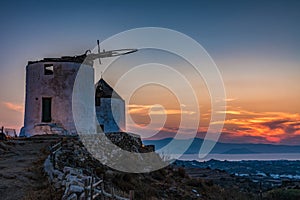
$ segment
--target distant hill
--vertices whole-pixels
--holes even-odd
[[[247,154],[254,153],[252,154],[259,153],[300,153],[300,146],[279,145],[265,144],[259,144],[245,143],[241,144],[233,143],[225,143],[217,142],[216,144],[210,153],[215,154]],[[144,145],[148,145],[152,144],[155,145],[155,149],[158,150],[162,148],[171,142],[175,144],[172,147],[172,153],[177,154],[175,153],[180,153],[181,148],[190,141],[188,140],[179,140],[171,138],[167,138],[159,140],[143,140]],[[196,154],[198,153],[203,142],[203,139],[195,138],[191,143],[185,154]]]
[[[254,154],[259,153],[254,151],[253,151],[246,148],[234,148],[236,149],[231,149],[224,152],[221,154]]]

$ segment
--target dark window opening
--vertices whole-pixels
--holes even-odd
[[[42,122],[51,122],[52,118],[51,120],[51,103],[52,99],[50,98],[42,98]]]
[[[100,125],[100,126],[102,130],[103,133],[104,131],[104,125]]]
[[[96,96],[95,101],[96,106],[100,106],[101,104],[101,100],[98,96],[97,98]]]
[[[53,75],[54,71],[54,67],[53,64],[45,64],[44,67],[44,75]]]

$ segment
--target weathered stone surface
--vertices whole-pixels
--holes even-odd
[[[70,185],[69,190],[70,193],[76,192],[74,193],[80,193],[84,191],[84,188],[82,186],[74,185]]]
[[[75,62],[68,62],[63,59],[61,60],[51,62],[51,60],[27,63],[26,72],[26,86],[25,115],[24,128],[22,132],[23,136],[30,136],[40,134],[77,134],[77,133],[74,123],[72,103],[74,103],[73,93],[73,89],[79,69],[86,77],[89,77],[86,82],[89,86],[87,90],[81,92],[85,94],[89,92],[91,93],[89,99],[92,103],[94,99],[94,83],[93,79],[94,69],[90,66]],[[44,97],[51,98],[51,115],[46,119],[42,120],[42,103]],[[52,75],[47,74],[47,69],[45,68],[48,64],[53,67]],[[87,115],[81,118],[88,120],[92,123],[94,118]],[[80,104],[75,108],[81,109]]]
[[[54,170],[53,172],[54,176],[58,178],[60,180],[62,180],[64,175],[61,171],[57,170]]]
[[[70,194],[67,198],[67,200],[77,200],[78,199],[77,194],[74,193]]]
[[[73,169],[71,167],[66,166],[63,168],[63,172],[66,174],[68,173]]]
[[[62,185],[60,181],[56,181],[58,182],[54,182],[54,188],[59,189],[60,189]]]

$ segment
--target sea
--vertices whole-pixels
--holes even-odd
[[[209,154],[205,157],[200,159],[198,155],[199,154],[183,154],[182,156],[176,155],[171,156],[171,157],[175,157],[179,160],[189,161],[194,160],[201,162],[202,161],[208,161],[212,159],[223,161],[227,160],[228,161],[233,161],[252,160],[261,160],[259,161],[268,160],[300,160],[300,153],[271,153],[263,154],[265,153],[262,153],[258,154]]]

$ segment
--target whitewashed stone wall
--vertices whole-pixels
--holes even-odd
[[[96,113],[99,124],[104,126],[104,132],[116,132],[123,131],[126,129],[125,124],[125,103],[123,99],[115,98],[101,98],[101,101],[100,106],[96,106]]]

